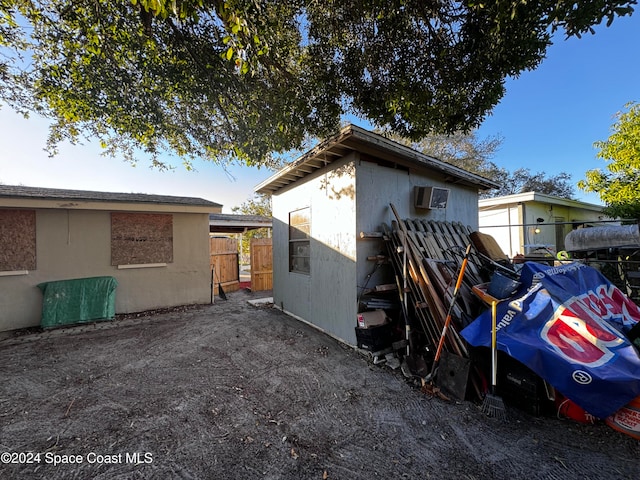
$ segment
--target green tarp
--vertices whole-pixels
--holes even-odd
[[[64,280],[41,283],[37,286],[43,291],[43,307],[41,324],[43,328],[102,320],[110,320],[115,318],[115,293],[117,282],[115,278],[109,276]]]

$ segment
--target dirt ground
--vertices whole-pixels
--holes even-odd
[[[367,357],[271,307],[248,306],[247,299],[265,295],[238,291],[210,306],[119,319],[115,321],[11,337],[0,341],[0,452],[10,452],[1,456],[0,478],[97,479],[391,479],[640,479],[640,443],[602,423],[588,427],[552,417],[537,418],[509,407],[507,422],[484,416],[477,405],[469,402],[451,403],[429,397],[407,382],[399,371],[371,363]]]

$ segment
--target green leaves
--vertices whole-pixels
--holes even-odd
[[[272,154],[300,148],[309,137],[323,137],[335,132],[344,113],[352,113],[416,141],[431,133],[468,132],[478,125],[504,94],[504,78],[538,66],[550,41],[550,29],[565,28],[568,34],[579,34],[599,20],[629,14],[635,1],[603,0],[592,2],[498,0],[493,2],[425,2],[421,0],[354,1],[258,0],[73,0],[6,0],[0,3],[0,45],[5,46],[0,62],[0,99],[21,111],[39,111],[54,120],[48,148],[54,153],[57,142],[97,137],[107,153],[131,159],[140,154],[150,157],[152,165],[163,167],[162,154],[173,154],[188,162],[193,157],[268,166],[273,164]]]
[[[606,213],[612,217],[633,218],[640,219],[640,154],[640,103],[631,102],[624,106],[629,110],[625,112],[618,112],[611,134],[607,140],[597,142],[593,145],[601,150],[596,155],[607,162],[606,168],[608,173],[598,169],[587,171],[585,180],[581,180],[578,184],[579,188],[585,191],[598,193],[601,199],[607,206]]]
[[[568,37],[573,36],[580,38],[582,34],[589,33],[595,33],[592,27],[602,23],[606,17],[606,27],[611,25],[615,17],[630,15],[634,12],[634,6],[638,2],[635,0],[609,0],[587,1],[558,0],[557,2],[550,2],[551,9],[548,15],[553,22],[551,24],[553,31],[563,27]]]
[[[532,172],[526,168],[519,168],[512,172],[504,172],[499,179],[502,186],[499,190],[495,192],[495,196],[515,194],[529,192],[535,192],[570,199],[574,199],[574,187],[571,181],[571,174],[564,172],[553,175],[548,175],[544,172]],[[494,180],[499,180],[495,177]]]

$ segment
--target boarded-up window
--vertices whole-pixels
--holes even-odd
[[[36,270],[36,216],[34,210],[22,210],[0,209],[0,271]]]
[[[293,272],[310,274],[310,208],[308,207],[296,211],[290,212],[289,217],[289,271]]]
[[[120,265],[151,264],[158,263],[171,263],[173,259],[173,217],[169,214],[122,213],[113,212],[111,216],[111,265]]]

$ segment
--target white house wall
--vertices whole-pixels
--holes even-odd
[[[358,161],[357,166],[356,184],[357,196],[357,231],[373,231],[380,230],[383,223],[390,226],[395,219],[389,203],[393,203],[401,218],[422,218],[426,220],[459,222],[476,230],[478,225],[478,194],[476,189],[452,185],[435,176],[382,166],[372,162]],[[414,186],[434,186],[450,189],[447,207],[442,209],[423,209],[414,207]],[[382,241],[370,240],[358,240],[358,256],[357,273],[359,285],[364,286],[368,275],[373,272],[374,263],[366,260],[367,256],[376,255],[384,245]],[[369,281],[368,287],[375,286],[385,274],[384,270],[378,268]]]
[[[528,202],[524,207],[523,223],[525,225],[522,227],[523,243],[521,252],[525,254],[531,254],[537,250],[540,252],[555,253],[556,248],[555,233],[555,225],[548,225],[554,222],[553,216],[549,212],[549,206],[536,202]],[[537,219],[541,218],[545,221],[541,223],[539,228],[537,225]],[[537,228],[540,233],[535,233]]]
[[[517,254],[522,253],[522,246],[524,242],[521,225],[523,223],[521,215],[521,207],[515,205],[508,205],[489,210],[484,210],[479,212],[479,230],[483,233],[490,235],[494,238],[504,253],[511,258]]]
[[[435,221],[460,222],[474,229],[478,228],[478,196],[477,189],[453,185],[436,176],[393,168],[386,167],[367,161],[359,161],[357,165],[358,219],[358,227],[367,230],[373,230],[378,229],[381,222],[389,224],[395,218],[388,204],[393,203],[402,218],[423,218]],[[437,209],[431,209],[415,208],[414,203],[414,190],[415,186],[433,186],[450,189],[447,208]]]
[[[357,307],[355,201],[354,156],[350,155],[274,194],[272,199],[273,221],[274,303],[286,311],[307,321],[350,344],[356,344],[355,330]],[[289,272],[288,247],[288,225],[290,212],[306,207],[310,207],[311,225],[311,262],[309,275]]]
[[[173,262],[162,267],[148,268],[120,269],[111,265],[111,219],[109,211],[46,209],[37,209],[36,214],[36,269],[24,275],[0,276],[0,331],[40,325],[42,309],[42,294],[37,285],[49,281],[99,276],[114,276],[118,282],[115,304],[116,313],[127,313],[186,304],[210,302],[210,292],[208,214],[173,214]]]
[[[539,202],[530,202],[525,205],[524,224],[536,224],[538,219],[543,219],[539,226],[540,233],[536,234],[533,231],[536,226],[525,226],[523,230],[526,240],[525,244],[537,244],[550,245],[550,250],[556,252],[564,249],[564,238],[570,232],[573,227],[571,224],[561,224],[564,222],[573,222],[577,225],[584,222],[597,222],[603,219],[601,210],[572,207],[564,205],[555,205]],[[556,233],[556,229],[562,237],[562,241],[558,245]],[[527,253],[532,250],[530,248]]]
[[[602,214],[600,210],[563,205],[559,205],[535,201],[528,201],[516,204],[500,205],[484,209],[479,212],[480,231],[493,236],[501,248],[508,256],[512,257],[519,253],[523,254],[542,253],[555,253],[564,248],[563,239],[574,227],[569,223],[562,222],[572,222],[576,224],[602,221]],[[559,245],[557,239],[558,235],[562,240]],[[535,233],[537,227],[540,233]],[[537,221],[542,218],[542,222]]]

